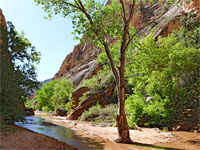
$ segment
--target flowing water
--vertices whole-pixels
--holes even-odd
[[[81,147],[83,147],[82,143],[78,140],[77,139],[76,135],[74,133],[71,129],[61,126],[56,125],[49,122],[45,121],[46,120],[39,117],[33,116],[26,116],[24,122],[16,122],[15,124],[19,126],[33,131],[47,136],[52,137],[62,142],[64,142],[70,145],[75,145]]]

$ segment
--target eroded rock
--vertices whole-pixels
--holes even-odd
[[[73,108],[77,107],[79,102],[79,98],[83,96],[84,93],[90,91],[90,88],[86,87],[82,87],[78,89],[72,93],[72,108]]]
[[[66,116],[67,112],[65,109],[61,108],[57,108],[56,111],[55,116]]]
[[[97,104],[97,102],[101,105],[106,105],[114,102],[115,100],[116,102],[116,97],[114,96],[114,92],[115,86],[116,85],[112,84],[110,85],[103,90],[100,91],[95,93],[92,93],[83,101],[75,108],[73,110],[69,116],[68,115],[67,119],[72,120],[77,120],[80,115],[81,117],[81,115],[84,111],[89,109],[91,107]]]

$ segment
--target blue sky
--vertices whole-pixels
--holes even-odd
[[[39,81],[42,81],[46,79],[52,78],[59,69],[66,55],[73,51],[73,47],[79,42],[73,40],[73,36],[71,33],[73,30],[72,25],[70,19],[59,16],[52,17],[51,21],[43,18],[48,15],[42,10],[41,6],[37,6],[32,0],[0,0],[0,6],[7,21],[12,21],[15,27],[18,32],[25,31],[25,37],[28,38],[32,45],[36,46],[36,49],[41,52],[41,63],[37,66],[38,78]]]

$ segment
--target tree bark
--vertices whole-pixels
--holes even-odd
[[[126,52],[122,53],[120,60],[119,75],[120,79],[119,80],[119,85],[118,102],[118,106],[119,106],[117,118],[116,119],[118,131],[118,136],[119,136],[115,141],[115,142],[120,143],[132,143],[134,142],[130,139],[130,135],[127,121],[125,111],[125,81],[124,77],[125,57],[125,53]]]

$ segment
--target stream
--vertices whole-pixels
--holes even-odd
[[[47,136],[52,137],[60,141],[76,147],[82,147],[84,146],[80,141],[78,138],[71,129],[66,127],[60,126],[57,125],[49,122],[42,118],[34,116],[26,116],[24,122],[16,122],[15,125],[28,129],[33,131]]]

